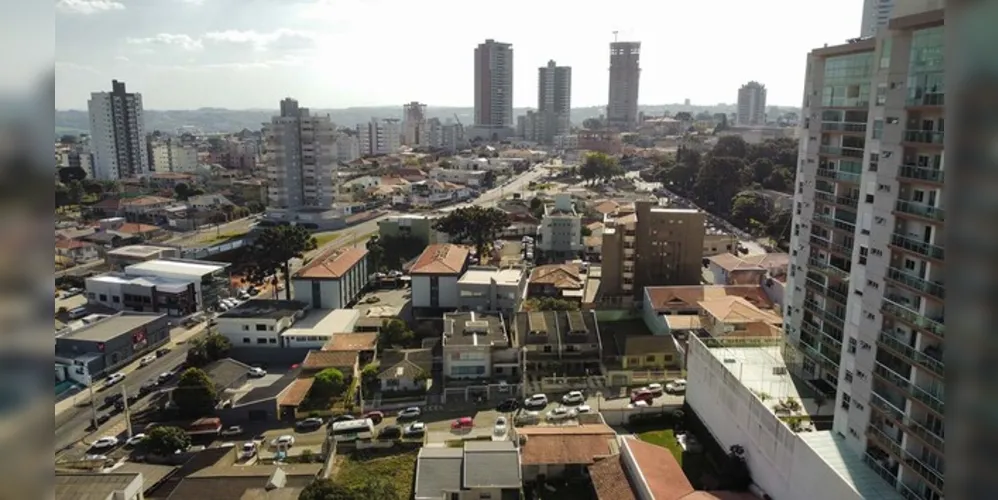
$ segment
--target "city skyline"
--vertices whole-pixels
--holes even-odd
[[[232,0],[166,1],[65,0],[59,4],[56,26],[56,109],[83,109],[90,92],[106,87],[111,78],[129,82],[129,88],[144,95],[146,110],[214,108],[238,109],[270,108],[283,97],[293,96],[317,109],[400,105],[415,99],[433,106],[473,106],[473,49],[488,37],[515,46],[513,107],[534,107],[538,68],[551,58],[574,69],[573,104],[577,107],[606,106],[608,71],[606,49],[616,29],[620,40],[642,42],[641,104],[681,103],[687,98],[702,105],[735,102],[739,85],[748,80],[766,81],[772,105],[799,106],[807,51],[815,46],[841,43],[854,36],[862,14],[861,0],[820,12],[825,22],[814,26],[794,21],[817,15],[818,7],[780,0],[761,19],[758,9],[732,1],[720,5],[681,4],[661,10],[672,18],[702,21],[676,23],[663,31],[656,15],[630,16],[626,7],[595,16],[574,13],[595,11],[584,3],[568,13],[559,6],[514,1],[493,16],[495,29],[484,31],[476,23],[448,22],[446,29],[437,27],[425,11],[397,1],[334,3],[325,0],[282,2],[255,0],[250,10]],[[736,33],[747,18],[762,26],[751,38],[739,38],[736,44],[726,33]],[[571,27],[556,38],[550,37],[549,13]],[[417,36],[375,37],[376,32],[408,33],[425,18]],[[700,39],[696,52],[676,41]],[[446,78],[403,78],[399,75],[450,75]],[[676,78],[676,67],[685,67],[681,74],[697,77]],[[520,15],[528,7],[532,16]]]

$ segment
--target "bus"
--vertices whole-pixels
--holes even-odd
[[[329,434],[333,437],[334,441],[341,442],[345,442],[354,441],[358,439],[371,439],[374,435],[374,425],[371,419],[367,418],[333,423],[329,428]]]

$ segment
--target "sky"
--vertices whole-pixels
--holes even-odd
[[[550,60],[573,68],[572,107],[606,105],[608,89],[609,44],[617,30],[620,41],[641,41],[640,104],[692,103],[707,105],[736,102],[738,87],[752,79],[767,85],[769,105],[801,106],[806,53],[814,48],[842,43],[860,33],[862,0],[505,0],[498,2],[443,0],[56,0],[55,63],[57,109],[85,109],[91,91],[109,91],[112,78],[125,82],[129,91],[142,93],[145,109],[276,108],[280,99],[291,96],[310,108],[401,105],[414,100],[434,106],[473,106],[473,49],[488,38],[514,45],[514,106],[536,107],[538,69]]]

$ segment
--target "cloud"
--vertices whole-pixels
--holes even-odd
[[[279,67],[285,67],[300,66],[306,63],[304,59],[292,56],[256,61],[218,63],[175,65],[160,65],[156,64],[148,65],[150,69],[162,71],[202,72],[223,70],[224,71],[241,71],[267,69],[271,69]]]
[[[203,47],[201,40],[193,38],[187,35],[181,34],[174,34],[162,33],[151,37],[143,38],[127,38],[126,43],[133,45],[157,45],[176,46],[189,51],[201,50]]]
[[[57,10],[66,13],[89,15],[103,12],[119,10],[125,10],[124,4],[113,0],[59,0],[56,4]]]
[[[253,31],[228,30],[224,31],[207,33],[203,39],[214,42],[250,45],[256,50],[292,51],[306,49],[313,47],[315,43],[315,35],[311,33],[285,29],[280,29],[272,32],[264,33]]]
[[[59,61],[55,61],[55,69],[60,70],[66,70],[84,72],[96,74],[101,74],[101,72],[91,66],[71,62]]]
[[[205,0],[177,0],[181,3],[190,5],[199,6],[203,4]]]

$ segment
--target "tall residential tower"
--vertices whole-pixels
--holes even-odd
[[[611,42],[610,47],[609,93],[607,112],[607,119],[610,127],[625,130],[632,130],[638,122],[638,101],[640,70],[639,60],[640,52],[640,42]]]
[[[124,83],[113,79],[111,92],[92,92],[88,105],[91,139],[91,150],[93,154],[93,177],[99,180],[116,180],[145,174],[150,172],[148,148],[145,136],[142,97],[140,93],[128,93]]]
[[[944,10],[940,9],[897,13],[875,37],[812,51],[808,57],[791,252],[792,259],[784,320],[789,338],[805,354],[801,376],[819,387],[835,388],[833,429],[873,468],[907,498],[943,499],[945,471],[944,446],[945,395],[944,388],[945,299],[944,118]]]
[[[475,84],[474,126],[477,135],[490,138],[494,135],[500,137],[510,134],[514,125],[513,106],[513,50],[511,44],[498,42],[489,38],[477,47],[474,52]]]
[[[569,134],[570,130],[571,92],[571,67],[559,66],[552,60],[544,67],[539,67],[538,84],[538,111],[541,116],[542,123],[540,137],[540,141],[546,144],[552,144],[555,136]]]
[[[415,101],[403,105],[402,134],[401,143],[411,147],[424,147],[428,146],[429,132],[427,125],[426,105]]]
[[[335,200],[336,132],[329,116],[312,116],[307,108],[300,108],[297,101],[291,98],[286,98],[280,102],[280,115],[272,118],[270,122],[263,125],[264,139],[267,153],[264,157],[268,181],[268,195],[270,208],[297,210],[309,208],[329,209]]]
[[[738,94],[736,124],[740,126],[750,126],[765,125],[766,121],[766,90],[765,86],[755,81],[751,81],[740,88]]]

